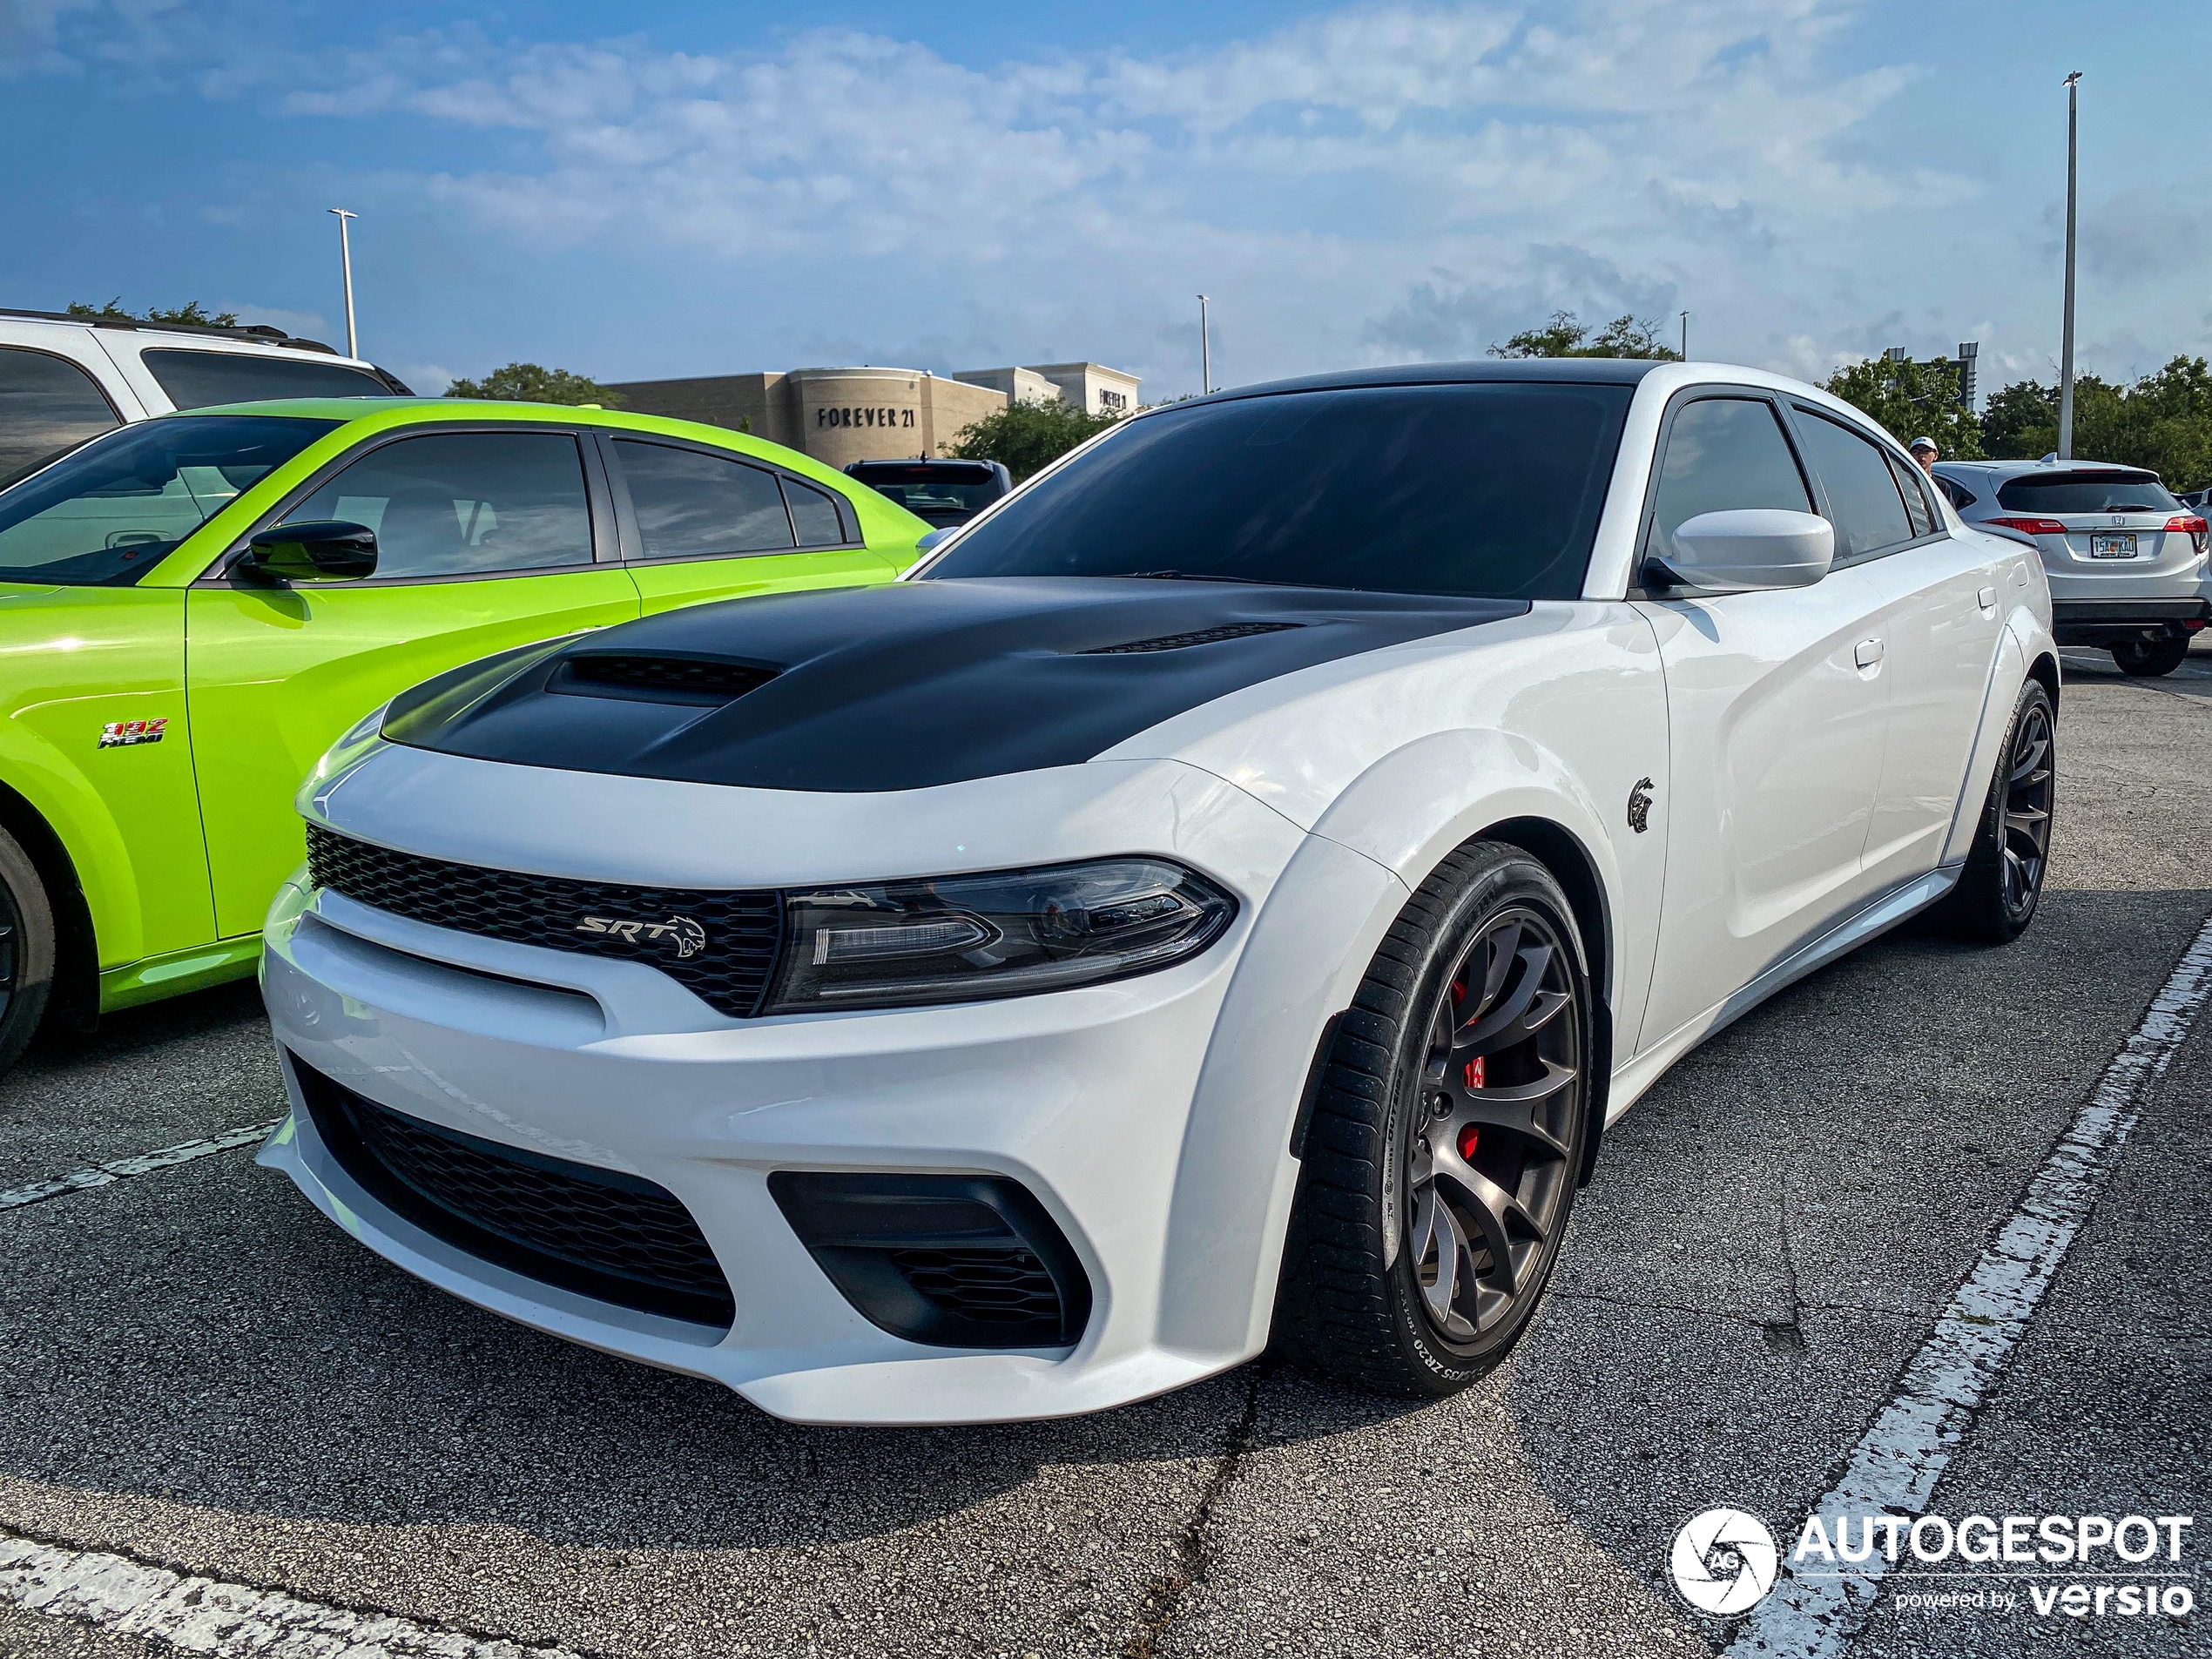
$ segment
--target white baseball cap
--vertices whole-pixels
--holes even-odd
[[[1914,451],[1924,449],[1937,451],[1939,447],[1930,436],[1922,435],[1913,439],[1908,448]]]

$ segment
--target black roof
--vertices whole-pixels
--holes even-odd
[[[1535,359],[1487,359],[1453,362],[1404,364],[1335,372],[1231,388],[1171,406],[1181,408],[1200,402],[1217,402],[1246,397],[1315,390],[1477,382],[1555,382],[1632,385],[1668,360],[1592,358],[1539,358]]]

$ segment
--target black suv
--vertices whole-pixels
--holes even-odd
[[[998,462],[944,459],[916,459],[898,461],[861,461],[846,466],[845,472],[938,528],[963,524],[993,502],[1008,494],[1013,487],[1008,469]]]

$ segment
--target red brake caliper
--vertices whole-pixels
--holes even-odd
[[[1462,1127],[1457,1140],[1458,1151],[1463,1160],[1472,1160],[1479,1141],[1479,1130],[1476,1125],[1469,1124]],[[1467,1063],[1463,1072],[1466,1087],[1471,1090],[1484,1088],[1484,1057],[1477,1056]],[[1455,1004],[1464,1001],[1466,992],[1465,981],[1455,980],[1453,985],[1453,995]]]

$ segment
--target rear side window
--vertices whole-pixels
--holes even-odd
[[[1811,464],[1824,484],[1835,518],[1839,559],[1864,557],[1899,545],[1914,538],[1898,482],[1890,470],[1885,452],[1871,441],[1800,405],[1799,431]]]
[[[179,409],[262,400],[394,395],[388,387],[370,374],[339,362],[202,350],[152,348],[140,354],[148,370]]]
[[[795,544],[792,523],[775,473],[700,451],[631,440],[615,441],[641,535],[644,556],[653,559],[791,550]]]
[[[120,424],[118,415],[93,381],[83,369],[60,357],[24,348],[0,347],[0,486],[80,442]]]
[[[1938,522],[1935,511],[1923,488],[1923,478],[1917,463],[1903,461],[1885,450],[1882,454],[1888,464],[1903,498],[1913,536],[1919,537],[1932,534]]]
[[[580,455],[575,437],[561,433],[467,433],[428,435],[393,442],[367,454],[286,515],[285,523],[337,520],[365,524],[378,534],[377,577],[424,577],[501,573],[589,563],[594,559],[590,513]]]
[[[2153,472],[2113,469],[2032,474],[2009,479],[1998,488],[1997,502],[2006,510],[2040,515],[2103,514],[2133,512],[2173,513],[2180,510],[2180,504]]]
[[[781,482],[799,545],[805,547],[836,546],[846,540],[846,533],[835,503],[826,491],[788,476],[782,476]]]
[[[1678,410],[1671,424],[1655,496],[1649,551],[1664,560],[1674,553],[1673,532],[1689,519],[1713,511],[1764,509],[1812,512],[1811,496],[1772,407],[1760,399],[1713,398],[1696,401]]]
[[[1526,599],[1579,598],[1633,388],[1610,384],[1480,382],[1316,390],[1198,402],[1136,417],[977,520],[927,573],[930,577],[1157,573],[1393,592]]]
[[[1933,481],[1938,488],[1945,494],[1955,509],[1963,510],[1975,502],[1978,498],[1973,492],[1953,479],[1938,474]]]

